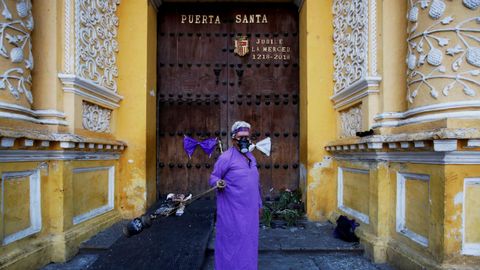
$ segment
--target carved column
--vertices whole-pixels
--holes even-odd
[[[470,117],[479,116],[474,107],[480,106],[480,21],[479,12],[480,0],[460,0],[456,1],[434,0],[408,0],[409,5],[407,17],[408,21],[408,51],[406,56],[407,68],[407,87],[408,111],[406,117],[417,117],[419,113],[426,113],[431,114],[431,119],[449,117]]]
[[[33,101],[31,90],[32,81],[31,72],[34,66],[32,52],[31,33],[34,27],[34,23],[31,10],[32,5],[30,0],[0,0],[0,102],[0,115],[4,118],[13,118],[20,117],[24,112],[29,112]]]

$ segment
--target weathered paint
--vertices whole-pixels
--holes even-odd
[[[464,190],[464,186],[466,178],[478,178],[480,175],[480,166],[476,165],[447,165],[445,168],[446,181],[445,182],[445,209],[444,207],[445,217],[444,219],[445,229],[444,233],[445,241],[443,248],[445,262],[453,264],[460,263],[480,265],[480,257],[468,256],[462,256],[462,240],[465,234],[465,239],[479,242],[478,220],[480,220],[480,212],[478,208],[478,199],[480,195],[478,189],[470,189]],[[468,223],[464,224],[465,214],[472,223]],[[477,209],[472,209],[466,208],[466,213],[464,213],[464,206],[472,206]],[[461,200],[456,198],[461,196]]]
[[[118,35],[118,40],[122,47],[118,54],[119,75],[118,86],[124,98],[118,111],[118,119],[116,136],[126,141],[128,146],[120,160],[120,210],[125,217],[133,217],[146,211],[147,203],[152,203],[155,197],[155,122],[155,98],[148,93],[155,88],[156,73],[155,69],[156,57],[155,49],[156,45],[156,20],[155,12],[148,1],[125,1],[119,6],[118,13],[120,23]]]
[[[332,94],[333,84],[332,78],[333,66],[329,63],[333,63],[333,38],[332,17],[331,8],[333,1],[329,0],[314,1],[305,0],[301,9],[299,18],[300,32],[299,38],[300,46],[300,159],[308,171],[306,181],[307,215],[310,220],[325,220],[335,208],[335,187],[333,179],[334,172],[328,163],[324,166],[314,166],[318,163],[323,161],[327,154],[322,147],[335,138],[336,126],[333,107],[329,98]]]

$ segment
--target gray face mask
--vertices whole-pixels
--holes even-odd
[[[241,153],[245,154],[249,152],[249,148],[251,144],[250,140],[247,138],[243,138],[239,139],[236,139],[238,147]]]

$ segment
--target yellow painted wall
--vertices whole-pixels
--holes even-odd
[[[74,173],[72,177],[73,201],[73,216],[77,216],[88,212],[108,204],[109,173],[109,169],[103,169],[99,170],[90,171]]]
[[[406,207],[405,211],[406,213],[406,222],[405,226],[417,234],[424,236],[428,236],[429,230],[429,222],[425,222],[429,219],[430,206],[429,208],[429,182],[415,179],[409,179],[407,178],[405,187]]]
[[[61,57],[63,50],[62,42],[63,40],[63,26],[58,15],[63,13],[63,1],[47,1],[39,5],[33,3],[33,14],[35,22],[35,27],[32,35],[33,53],[35,64],[32,74],[33,79],[32,92],[35,101],[33,108],[37,110],[53,109],[63,111],[63,91],[60,86],[60,82],[58,79],[58,72],[63,69]]]
[[[29,195],[30,191],[29,177],[20,177],[18,178],[11,178],[3,182],[3,187],[0,189],[3,194],[3,211],[2,215],[3,221],[3,230],[4,236],[10,235],[22,230],[26,229],[31,226],[30,211],[30,203],[31,199]]]
[[[444,252],[446,261],[451,263],[460,262],[470,263],[474,262],[480,266],[480,257],[465,256],[461,256],[463,232],[464,234],[467,241],[480,242],[480,233],[478,225],[480,221],[480,212],[478,206],[480,195],[480,191],[478,186],[467,186],[466,193],[464,189],[464,183],[465,179],[480,178],[480,165],[446,165],[445,186],[445,217],[444,221],[445,227],[444,235],[445,239]],[[465,222],[464,232],[462,230],[464,218],[466,218]],[[465,205],[466,213],[462,210]]]
[[[7,267],[12,267],[15,269],[26,269],[35,265],[47,264],[50,258],[49,251],[49,237],[51,220],[55,218],[56,212],[44,206],[41,211],[42,224],[41,231],[35,234],[13,242],[0,248],[0,268]],[[7,180],[6,183],[0,183],[4,188],[3,206],[4,212],[0,212],[0,246],[4,236],[17,232],[31,225],[29,213],[30,209],[29,201],[31,200],[28,190],[27,177]],[[40,179],[41,205],[46,206],[55,201],[55,193],[49,193],[58,180],[49,178],[50,167],[41,167],[39,162],[18,162],[16,163],[0,163],[0,175],[10,172],[16,172],[40,170]],[[17,257],[28,258],[19,261]],[[44,196],[44,194],[51,194],[51,196]],[[15,190],[10,189],[15,187]]]
[[[369,200],[370,196],[369,189],[369,184],[370,175],[368,174],[361,173],[344,170],[343,173],[343,205],[366,215],[369,215]]]
[[[464,232],[465,242],[470,243],[480,243],[480,230],[477,228],[480,228],[480,185],[472,186],[474,185],[468,185],[465,189],[465,208],[464,215],[465,223],[464,227],[465,231]]]
[[[390,176],[392,180],[392,184],[390,188],[392,196],[390,204],[390,213],[389,220],[390,236],[394,241],[390,248],[397,248],[402,250],[417,261],[422,261],[430,263],[441,262],[443,255],[443,251],[444,237],[443,233],[444,227],[443,223],[444,215],[443,211],[445,174],[444,166],[440,165],[416,164],[397,164],[391,164]],[[396,218],[397,214],[396,210],[397,200],[397,172],[403,173],[420,174],[429,176],[428,189],[425,183],[419,183],[414,180],[407,177],[405,195],[408,201],[406,203],[406,223],[407,228],[428,238],[428,247],[425,247],[408,238],[402,234],[396,232]],[[419,221],[412,221],[413,218],[419,218]],[[428,207],[428,211],[424,210]]]
[[[148,28],[147,45],[148,49],[147,64],[147,88],[149,92],[147,100],[147,120],[146,141],[148,146],[146,155],[147,155],[146,165],[147,187],[147,205],[152,205],[156,200],[156,124],[157,110],[156,106],[157,80],[157,21],[157,13],[150,3],[148,10]]]
[[[120,22],[118,36],[120,47],[118,58],[119,73],[118,82],[119,92],[124,98],[117,113],[117,130],[115,136],[127,142],[128,146],[120,160],[120,209],[125,217],[132,217],[143,213],[149,203],[153,202],[155,195],[155,165],[156,161],[155,154],[155,126],[156,116],[155,112],[156,78],[156,16],[152,6],[146,1],[125,1],[119,6],[118,13]],[[153,89],[153,95],[150,94]]]
[[[379,73],[382,77],[380,96],[382,100],[379,102],[380,112],[400,112],[407,110],[406,89],[406,68],[405,58],[407,50],[407,44],[405,41],[407,37],[407,20],[405,15],[407,12],[407,1],[377,1],[379,14],[379,21],[377,28],[380,35],[378,39],[378,52]]]
[[[354,173],[350,172],[346,169],[343,170],[343,178],[344,182],[343,199],[344,205],[352,209],[360,212],[368,216],[369,222],[365,223],[357,217],[352,216],[337,208],[334,214],[330,216],[330,221],[334,222],[338,215],[346,215],[360,223],[360,225],[356,231],[357,235],[362,238],[367,256],[371,258],[376,262],[380,263],[387,262],[386,251],[389,234],[388,226],[391,201],[394,199],[390,190],[391,182],[389,165],[383,162],[371,162],[351,161],[343,160],[339,161],[335,160],[333,163],[335,173],[332,177],[335,187],[335,204],[337,207],[338,173],[338,168],[346,168],[368,171],[368,174]]]
[[[333,83],[332,79],[333,71],[333,37],[332,14],[331,10],[332,0],[305,0],[299,15],[300,33],[300,159],[303,169],[307,169],[306,181],[307,213],[309,220],[325,220],[335,208],[335,184],[333,180],[334,171],[331,164],[331,160],[323,148],[325,144],[335,138],[336,130],[335,114],[330,99],[333,93]]]

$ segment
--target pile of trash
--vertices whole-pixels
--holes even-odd
[[[186,202],[187,202],[192,198],[192,194],[189,194],[187,197],[183,194],[179,194],[169,193],[166,198],[166,200],[162,203],[158,209],[156,209],[154,213],[155,215],[166,216],[170,215],[174,209],[176,209],[175,214],[176,216],[180,216],[184,214],[185,206]]]

